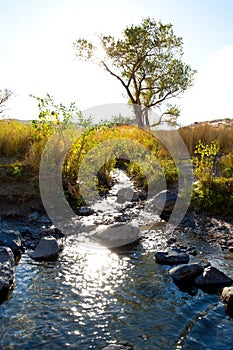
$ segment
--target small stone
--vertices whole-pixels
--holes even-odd
[[[222,292],[222,294],[221,296],[226,308],[229,313],[233,314],[233,287],[225,287]]]
[[[233,246],[229,246],[228,248],[230,252],[233,252]]]
[[[181,253],[176,251],[171,251],[169,252],[159,252],[155,253],[155,258],[157,262],[157,263],[162,264],[172,265],[179,264],[185,264],[189,262],[189,255],[185,253]]]
[[[196,277],[202,273],[203,272],[203,268],[201,264],[199,263],[192,263],[190,264],[185,264],[172,268],[169,272],[169,273],[174,280],[174,281],[179,282],[183,282],[187,280],[189,280]]]

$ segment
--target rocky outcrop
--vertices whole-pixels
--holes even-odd
[[[185,281],[190,281],[192,280],[203,272],[203,268],[201,264],[199,263],[192,263],[190,264],[186,264],[175,267],[170,270],[169,273],[175,282],[182,283],[187,282]]]
[[[15,267],[14,256],[12,250],[8,247],[0,247],[0,297],[1,297],[7,293],[13,284],[14,278],[14,265]]]
[[[103,348],[102,350],[133,350],[133,346],[129,343],[126,341],[124,342],[119,342],[116,344],[111,344]]]
[[[15,256],[19,255],[24,251],[22,243],[22,239],[20,234],[18,231],[8,230],[0,230],[0,246],[2,246],[9,247],[13,252]]]
[[[156,262],[160,264],[170,265],[183,264],[187,264],[189,261],[189,255],[185,253],[174,250],[173,252],[173,250],[169,252],[156,252],[155,255]]]
[[[225,287],[222,292],[221,296],[224,303],[227,311],[232,315],[233,315],[233,287]]]
[[[222,272],[220,271],[216,268],[212,266],[207,266],[204,270],[202,274],[195,279],[195,281],[196,285],[200,287],[205,289],[214,288],[221,286],[228,286],[232,284],[233,280]]]
[[[33,252],[29,254],[32,259],[37,260],[53,260],[57,259],[59,251],[59,248],[57,240],[53,237],[52,236],[42,237],[41,239],[34,252]]]

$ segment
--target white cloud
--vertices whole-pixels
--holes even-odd
[[[186,92],[181,103],[182,109],[182,114],[180,120],[181,124],[188,124],[195,121],[201,121],[227,117],[233,117],[233,60],[233,44],[219,50],[216,54],[210,57],[205,64],[202,65],[198,70],[193,88]]]

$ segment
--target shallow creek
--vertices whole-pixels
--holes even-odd
[[[80,244],[78,235],[68,236],[64,241],[64,248],[56,262],[36,262],[31,260],[27,254],[23,254],[16,268],[14,289],[8,300],[0,304],[0,349],[101,349],[109,343],[119,340],[126,340],[132,344],[136,350],[177,349],[222,349],[227,350],[233,349],[233,319],[227,315],[219,295],[206,293],[199,289],[182,291],[173,282],[168,273],[170,267],[155,263],[154,252],[168,248],[166,243],[170,236],[157,215],[152,212],[145,212],[142,203],[138,202],[125,208],[125,204],[117,203],[116,194],[122,186],[132,187],[132,184],[123,172],[118,172],[116,176],[117,182],[107,197],[93,206],[94,215],[79,218],[83,223],[96,224],[104,220],[109,223],[118,222],[130,222],[141,227],[142,237],[138,244],[129,247],[109,250],[105,248],[97,249]],[[191,261],[207,261],[233,278],[233,255],[210,246],[208,242],[194,235],[175,230],[171,235],[186,245],[194,245],[198,253],[197,257],[191,257]],[[15,223],[12,229],[20,227],[21,223]],[[10,227],[11,222],[2,222],[6,227]]]

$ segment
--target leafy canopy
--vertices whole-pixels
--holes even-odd
[[[96,46],[85,39],[79,39],[75,41],[74,46],[77,58],[84,60],[91,60],[99,64],[110,74],[120,81],[126,92],[128,97],[128,102],[133,105],[137,124],[141,126],[149,125],[148,111],[155,107],[161,112],[162,105],[170,99],[176,97],[188,88],[192,86],[195,72],[191,67],[182,61],[183,51],[183,43],[181,38],[174,35],[172,24],[163,24],[150,18],[142,19],[141,24],[128,27],[124,30],[122,38],[117,39],[110,35],[100,35],[99,38],[101,46],[105,54],[104,58],[98,60],[98,50]],[[156,123],[159,124],[165,120],[175,124],[179,111],[179,107],[169,104],[160,116]]]

